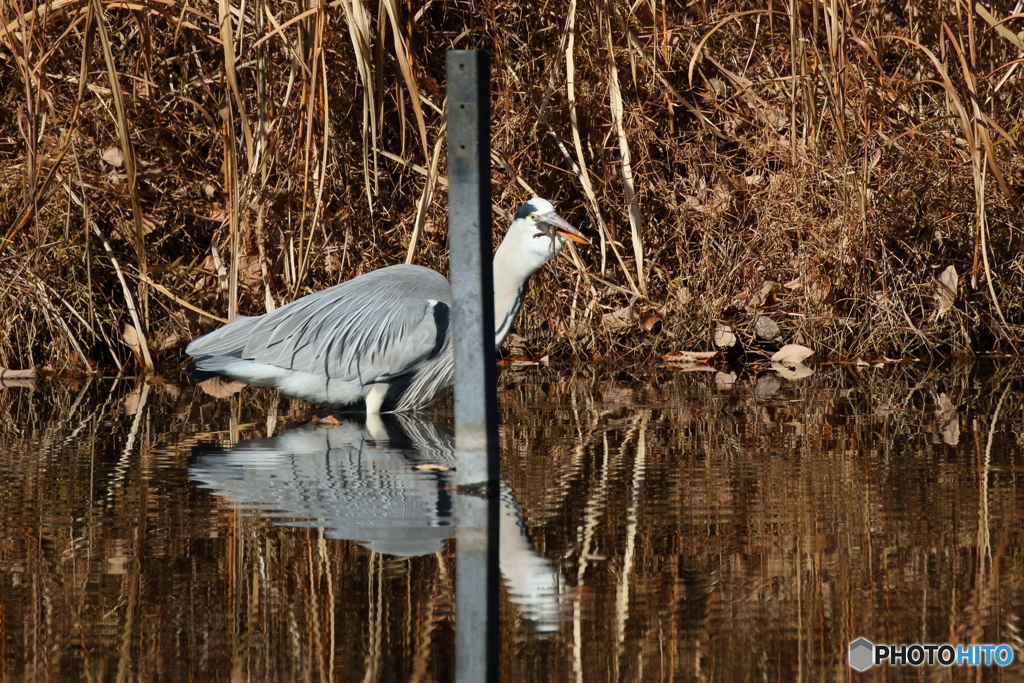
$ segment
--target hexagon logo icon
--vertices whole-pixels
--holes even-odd
[[[867,670],[874,664],[873,659],[874,647],[873,643],[862,637],[852,641],[849,645],[849,663],[852,668],[860,672]]]

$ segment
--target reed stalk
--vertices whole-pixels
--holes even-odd
[[[53,353],[54,367],[117,366],[117,340],[125,320],[138,327],[160,366],[182,364],[182,343],[237,313],[259,313],[362,272],[407,259],[446,271],[446,235],[426,227],[445,224],[443,136],[444,48],[482,48],[492,50],[495,235],[524,199],[544,195],[595,241],[543,271],[516,327],[534,355],[658,357],[668,350],[711,348],[719,325],[735,330],[748,353],[799,340],[836,357],[954,355],[1019,348],[1024,341],[1024,254],[1019,113],[1024,105],[1024,17],[974,2],[854,5],[847,0],[670,4],[573,1],[547,15],[523,5],[404,5],[393,0],[286,5],[253,2],[155,0],[143,7],[115,0],[0,1],[0,130],[12,132],[0,140],[0,275],[0,361],[10,367]],[[946,307],[935,277],[951,265],[965,282]],[[24,295],[46,282],[46,298],[67,319],[41,316]],[[779,337],[769,343],[753,334],[758,315],[779,325]],[[116,267],[93,237],[93,223],[105,233]],[[112,167],[101,155],[116,144],[124,167]],[[104,67],[90,68],[96,41]],[[168,315],[148,313],[151,297]],[[224,290],[216,271],[223,255]]]

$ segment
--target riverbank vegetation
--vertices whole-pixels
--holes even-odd
[[[790,341],[812,347],[820,356],[897,358],[1018,351],[1024,338],[1024,165],[1019,146],[1024,107],[1024,17],[1004,3],[801,1],[566,3],[344,0],[325,3],[146,0],[0,1],[0,368],[46,367],[57,373],[182,365],[184,343],[235,313],[256,314],[371,269],[408,259],[447,272],[444,119],[445,49],[491,49],[495,240],[520,202],[536,193],[549,198],[594,240],[534,279],[513,353],[580,357],[657,356],[676,349],[709,349],[735,338],[735,348],[772,350]]]

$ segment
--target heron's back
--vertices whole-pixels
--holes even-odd
[[[288,393],[288,386],[300,386],[291,394],[326,405],[346,405],[366,395],[366,387],[379,383],[396,384],[388,399],[397,404],[399,396],[415,388],[419,396],[413,408],[430,401],[421,391],[434,390],[445,374],[432,367],[430,382],[417,381],[416,376],[437,361],[451,363],[450,354],[443,353],[448,345],[451,293],[449,281],[434,270],[414,265],[398,265],[380,269],[299,299],[267,315],[237,320],[192,342],[185,351],[198,359],[193,365],[196,371],[219,372],[255,384],[274,386]]]

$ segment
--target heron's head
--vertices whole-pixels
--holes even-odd
[[[588,245],[588,240],[572,225],[558,215],[553,205],[545,199],[534,197],[522,205],[517,212],[509,230],[510,235],[515,234],[519,241],[521,250],[540,259],[541,264],[556,255],[567,240]]]

